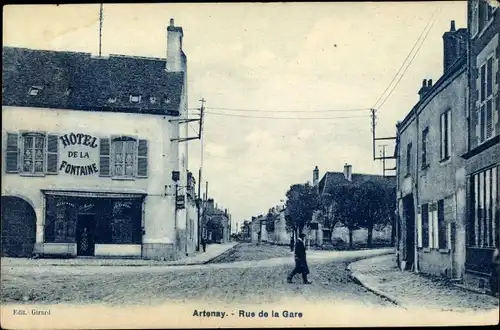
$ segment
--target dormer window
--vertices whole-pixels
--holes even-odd
[[[116,103],[116,99],[117,101],[116,97],[114,98],[110,97],[109,99],[108,97],[108,103]]]
[[[39,94],[43,88],[39,86],[31,86],[29,89],[28,94],[32,96],[36,96],[39,95]]]
[[[170,104],[170,99],[169,98],[165,98],[165,102],[166,104]]]
[[[129,97],[130,103],[140,103],[141,101],[141,96],[139,95],[130,95],[130,99]]]
[[[156,97],[150,97],[150,103],[152,104],[156,104]]]

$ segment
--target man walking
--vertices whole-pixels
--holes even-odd
[[[290,239],[290,251],[293,252],[295,243],[294,240],[293,234]]]
[[[295,267],[292,271],[287,278],[288,283],[292,283],[292,278],[293,280],[294,275],[299,273],[302,274],[303,284],[310,284],[313,282],[308,281],[307,276],[309,273],[309,269],[307,264],[306,255],[306,249],[304,240],[305,240],[306,235],[302,232],[297,239],[295,246]]]

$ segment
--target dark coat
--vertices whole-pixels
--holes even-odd
[[[296,273],[309,274],[309,269],[307,264],[306,255],[305,243],[301,240],[297,240],[295,244],[295,271]]]

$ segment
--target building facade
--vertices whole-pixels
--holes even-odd
[[[500,26],[500,10],[494,5],[482,0],[469,0],[468,5],[468,24],[470,33],[468,46],[468,64],[467,68],[469,81],[468,124],[467,130],[468,134],[467,149],[463,155],[467,180],[467,218],[466,257],[465,266],[466,276],[465,280],[478,281],[477,285],[488,287],[485,283],[491,270],[491,261],[494,248],[499,246],[498,238],[500,213],[499,184],[500,146],[499,142],[500,126],[500,97],[499,90],[500,72],[499,68],[500,48],[499,38]]]
[[[227,209],[221,209],[215,204],[214,199],[210,198],[205,202],[203,219],[205,231],[205,237],[209,243],[225,243],[229,242],[230,238],[230,234],[231,228],[230,223],[231,219],[231,215],[229,214]]]
[[[450,30],[443,35],[444,63],[443,74],[434,85],[431,80],[424,80],[419,93],[420,99],[410,112],[397,126],[397,230],[396,249],[398,264],[401,269],[410,270],[457,279],[463,277],[464,272],[465,252],[466,184],[465,163],[461,156],[466,151],[467,145],[466,137],[467,89],[466,55],[467,29],[456,29],[452,20]]]
[[[108,256],[174,259],[185,253],[193,252],[196,244],[196,226],[192,222],[193,200],[195,196],[188,194],[187,145],[178,141],[186,132],[177,120],[187,117],[186,57],[182,49],[183,30],[171,21],[167,29],[167,59],[111,55],[107,57],[96,57],[83,53],[50,51],[8,47],[3,47],[2,148],[2,256],[9,256]]]

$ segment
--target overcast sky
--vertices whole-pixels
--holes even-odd
[[[206,98],[206,107],[263,110],[259,112],[207,109],[205,126],[203,179],[209,182],[209,196],[231,211],[235,223],[265,212],[271,207],[280,203],[290,185],[312,180],[312,169],[318,165],[321,178],[326,171],[342,171],[344,163],[352,164],[354,173],[382,173],[382,163],[373,161],[369,111],[346,111],[372,107],[387,87],[434,13],[440,14],[412,63],[390,97],[378,112],[377,136],[394,136],[396,122],[404,117],[418,99],[417,93],[424,78],[438,80],[442,72],[442,34],[450,29],[450,21],[455,19],[457,28],[466,27],[466,1],[445,2],[390,3],[288,3],[260,4],[256,3],[216,4],[104,4],[103,53],[161,57],[166,57],[166,27],[171,16],[184,31],[183,47],[188,59],[188,91],[190,108],[198,107],[200,98]],[[99,5],[60,5],[4,6],[4,45],[42,49],[98,52]],[[190,142],[189,168],[197,175],[200,162],[200,143]],[[249,118],[246,116],[284,118],[342,118],[325,120]],[[315,112],[315,110],[345,110],[345,112]],[[309,111],[280,113],[276,111]]]

